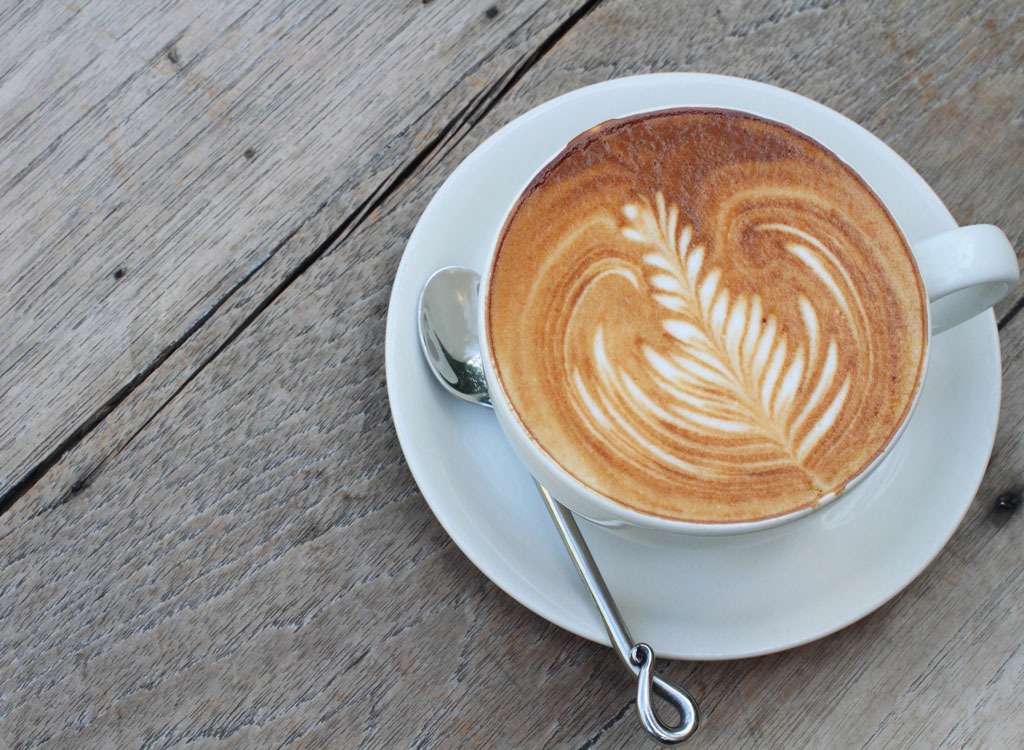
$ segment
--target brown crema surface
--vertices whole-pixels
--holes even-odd
[[[579,481],[612,501],[644,513],[680,520],[714,523],[765,519],[810,506],[844,487],[875,460],[904,422],[922,380],[927,336],[926,297],[909,250],[893,219],[865,183],[831,152],[788,127],[742,113],[678,108],[605,123],[577,138],[531,182],[512,211],[501,234],[487,291],[487,333],[498,378],[519,421],[542,449]]]

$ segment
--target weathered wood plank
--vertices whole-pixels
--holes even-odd
[[[487,90],[535,38],[563,19],[566,11],[537,2],[518,3],[492,15],[488,3],[409,3],[387,8],[375,4],[302,2],[286,5],[181,3],[159,9],[97,2],[73,11],[42,5],[11,18],[6,31],[16,41],[0,51],[0,241],[7,249],[0,270],[0,496],[129,383],[142,378],[256,272],[279,273],[264,285],[278,284],[320,242],[441,129],[467,101]],[[307,241],[296,258],[282,242],[307,224]]]
[[[911,110],[892,105],[907,69],[932,74],[933,100],[1000,67],[1019,75],[1019,36],[997,34],[970,59],[941,57],[932,41],[960,49],[987,17],[1020,13],[1009,3],[992,3],[964,23],[972,8],[953,1],[927,8],[917,25],[911,7],[809,6],[690,8],[684,24],[676,3],[604,4],[577,24],[478,124],[445,141],[379,208],[289,286],[229,347],[202,369],[194,361],[217,348],[254,303],[222,310],[165,364],[175,373],[141,388],[4,515],[0,539],[0,648],[16,657],[0,668],[0,744],[32,746],[589,747],[642,747],[625,678],[609,652],[568,635],[528,613],[487,582],[448,541],[414,488],[388,420],[383,383],[384,316],[390,284],[405,238],[443,177],[491,131],[526,108],[576,86],[621,74],[690,66],[770,80],[836,106],[895,144],[930,180],[948,154],[932,141],[980,156],[962,160],[968,185],[985,186],[987,174],[1003,175],[990,204],[1008,213],[1019,190],[1001,148],[959,143],[966,126],[931,114],[924,96],[909,96]],[[1002,425],[991,470],[964,525],[936,563],[898,599],[838,635],[782,655],[722,664],[673,664],[667,671],[701,697],[707,716],[700,747],[1016,747],[1024,743],[1024,725],[1012,719],[1021,686],[1021,519],[991,512],[993,496],[1020,484],[1024,462],[1019,435],[1024,389],[1016,375],[1024,355],[1024,319],[1015,315],[1003,329],[1005,386]],[[1019,237],[1020,219],[973,215],[955,201],[969,199],[954,182],[943,195],[961,222],[994,220]],[[882,31],[921,51],[908,64],[890,47]],[[927,123],[906,149],[894,143],[915,121],[909,111]],[[964,116],[994,123],[998,105]],[[164,404],[176,387],[198,370],[181,394]],[[322,233],[297,241],[308,252]],[[90,482],[69,493],[82,475]]]

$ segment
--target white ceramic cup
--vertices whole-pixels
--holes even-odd
[[[546,118],[561,125],[563,139],[552,143],[551,159],[575,136],[609,119],[674,107],[702,107],[738,110],[789,125],[835,153],[865,180],[900,223],[896,203],[903,199],[885,179],[888,170],[904,171],[911,169],[897,154],[870,133],[838,113],[791,92],[744,79],[698,74],[660,74],[609,81],[556,99],[519,118],[528,127],[531,119]],[[596,523],[612,527],[623,526],[693,534],[735,534],[760,530],[799,518],[849,493],[890,454],[915,410],[911,408],[900,427],[871,464],[847,482],[842,492],[820,496],[817,505],[759,521],[704,523],[674,520],[642,513],[595,492],[564,469],[532,439],[512,409],[492,361],[486,326],[490,274],[501,230],[500,226],[491,244],[481,288],[479,319],[483,360],[495,412],[506,438],[531,473],[565,506]],[[930,328],[932,336],[983,312],[1005,296],[1020,279],[1016,255],[1004,233],[992,225],[965,226],[923,239],[912,237],[900,226],[912,249],[929,299]],[[522,188],[548,163],[547,159],[532,166]],[[609,98],[592,96],[604,88]],[[915,404],[923,386],[922,379],[914,396]],[[506,208],[511,212],[515,199]]]

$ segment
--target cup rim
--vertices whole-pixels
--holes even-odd
[[[508,219],[516,207],[523,192],[538,174],[565,150],[571,138],[541,161],[520,186],[503,212],[487,249],[487,258],[481,278],[478,324],[482,361],[488,380],[491,401],[501,427],[514,451],[539,481],[551,483],[548,488],[561,503],[597,524],[612,528],[622,526],[696,535],[731,535],[749,533],[776,527],[799,519],[830,505],[853,490],[889,457],[916,411],[922,393],[930,359],[932,339],[932,313],[930,303],[925,293],[924,345],[916,383],[907,409],[901,421],[867,464],[847,479],[843,486],[817,497],[814,504],[768,517],[737,521],[696,521],[671,518],[641,512],[616,501],[585,484],[562,466],[531,436],[510,401],[493,361],[486,323],[494,256]],[[913,170],[894,150],[869,131],[840,113],[818,102],[786,89],[748,79],[710,74],[662,73],[614,79],[572,91],[538,106],[505,126],[509,128],[558,106],[570,105],[574,97],[595,89],[614,87],[661,77],[683,77],[695,81],[720,81],[751,90],[761,96],[773,97],[772,102],[797,101],[826,117],[830,123],[853,128],[868,138],[872,151]],[[889,216],[907,247],[918,282],[924,291],[921,269],[910,239],[886,199],[871,180],[843,154],[841,144],[827,143],[815,133],[783,116],[762,112],[766,99],[750,107],[700,101],[632,108],[597,120],[579,131],[578,135],[617,119],[673,109],[697,109],[731,111],[747,114],[791,128],[835,156],[863,181]]]

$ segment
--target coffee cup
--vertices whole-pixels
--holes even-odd
[[[622,111],[593,122],[537,169],[510,207],[491,247],[481,287],[480,327],[483,361],[498,422],[514,450],[534,476],[564,505],[595,522],[685,533],[745,533],[797,519],[849,493],[889,455],[910,419],[923,386],[932,336],[985,310],[1005,295],[1018,278],[1016,255],[1002,231],[986,224],[964,227],[910,243],[882,194],[852,164],[900,158],[872,136],[848,145],[842,132],[857,127],[835,112],[813,104],[820,126],[788,121],[788,105],[800,97],[763,84],[724,78],[730,93],[721,103],[712,96],[636,111]]]

